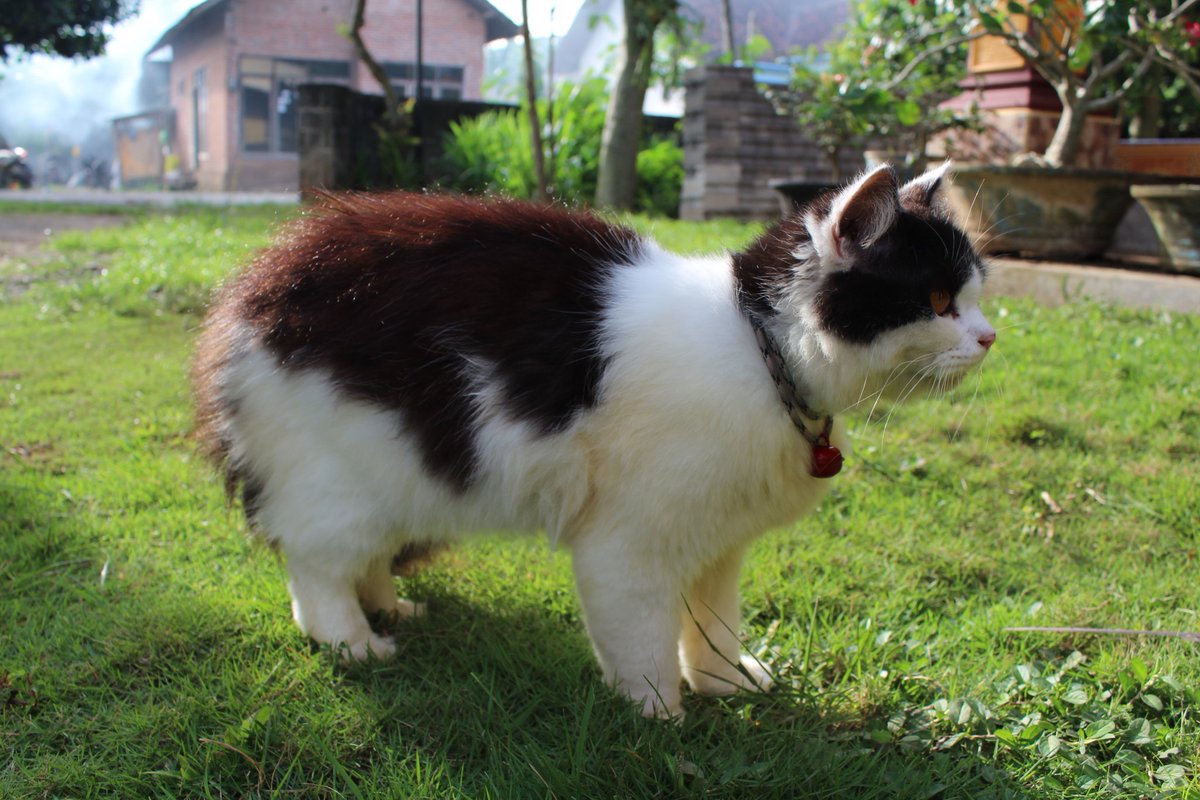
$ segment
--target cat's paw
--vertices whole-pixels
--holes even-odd
[[[363,603],[364,612],[370,615],[376,615],[388,623],[396,623],[425,616],[427,612],[427,605],[422,602],[414,602],[392,594],[387,603],[379,603],[370,605]]]
[[[696,693],[707,696],[725,696],[739,691],[768,692],[774,686],[774,681],[769,671],[759,660],[749,655],[741,655],[738,665],[723,661],[700,668],[694,668],[686,671],[686,676],[689,684]]]
[[[684,719],[681,694],[677,687],[673,692],[660,692],[651,687],[639,687],[635,689],[622,689],[618,687],[617,690],[624,693],[633,704],[639,709],[642,716],[647,718],[669,720],[679,723]]]
[[[372,659],[377,660],[386,660],[395,654],[397,647],[396,643],[389,637],[380,636],[374,633],[369,633],[365,638],[352,642],[342,642],[336,646],[345,662],[364,662]]]
[[[423,602],[416,602],[403,598],[398,597],[396,607],[394,613],[398,619],[403,620],[425,617],[427,613],[427,604]]]
[[[741,656],[739,660],[742,669],[746,674],[742,675],[743,681],[739,688],[750,691],[769,692],[774,686],[774,678],[764,664],[756,657],[747,654]]]
[[[657,694],[640,699],[642,716],[651,719],[669,720],[677,724],[683,723],[685,715],[681,701],[667,702]]]

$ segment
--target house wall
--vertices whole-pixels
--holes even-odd
[[[463,100],[481,100],[486,23],[480,14],[461,0],[424,0],[423,5],[423,62],[429,65],[460,65],[464,67]],[[378,60],[416,62],[416,0],[372,0],[368,7],[367,22],[363,30],[364,41]],[[355,87],[362,92],[379,93],[379,87],[364,67],[361,71]]]
[[[175,55],[171,68],[171,102],[178,116],[178,151],[186,168],[192,171],[202,190],[296,190],[299,186],[299,155],[286,152],[243,152],[240,142],[240,94],[238,64],[242,56],[336,60],[350,63],[350,85],[371,94],[382,91],[373,77],[358,61],[352,43],[340,30],[352,21],[354,0],[301,0],[284,6],[275,0],[230,0],[223,12],[220,8],[199,18],[177,34],[172,42]],[[423,7],[423,62],[428,65],[452,65],[464,68],[462,91],[465,99],[480,98],[486,23],[481,14],[462,0],[425,0]],[[374,0],[368,6],[363,38],[378,61],[416,62],[416,0]],[[196,68],[206,68],[208,109],[203,152],[194,159],[192,97]]]
[[[198,188],[209,190],[225,189],[229,152],[229,103],[234,94],[227,90],[229,79],[224,14],[218,11],[199,18],[188,32],[173,45],[174,57],[170,66],[170,102],[176,113],[176,134],[174,150],[184,168],[197,180]],[[197,70],[205,70],[207,112],[203,114],[199,153],[195,141],[196,123],[192,97],[196,84]]]

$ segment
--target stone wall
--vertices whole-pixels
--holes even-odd
[[[814,141],[804,135],[793,119],[779,115],[757,89],[750,67],[706,66],[687,72],[683,134],[685,176],[680,211],[681,219],[700,220],[726,216],[741,219],[768,219],[779,216],[781,205],[777,194],[769,184],[775,180],[832,183],[832,171],[824,162]],[[863,167],[862,152],[845,153],[842,165],[842,175],[848,179]]]

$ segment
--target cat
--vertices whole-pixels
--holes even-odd
[[[875,395],[949,388],[983,360],[996,338],[978,304],[986,267],[949,215],[941,191],[948,164],[901,186],[891,167],[880,167],[782,220],[739,253],[700,258],[676,256],[629,229],[591,214],[511,200],[407,192],[330,196],[219,291],[199,339],[193,370],[200,436],[242,499],[249,522],[284,553],[294,618],[306,635],[355,659],[393,655],[394,641],[371,630],[366,614],[382,611],[404,619],[423,610],[395,594],[392,559],[480,531],[542,531],[571,554],[585,624],[605,679],[651,717],[681,714],[681,678],[699,695],[771,688],[768,671],[740,649],[738,576],[746,546],[766,530],[794,522],[817,505],[848,448],[842,412]]]

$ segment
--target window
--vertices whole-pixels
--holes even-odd
[[[349,83],[351,68],[349,61],[329,61],[298,59],[283,59],[243,56],[239,63],[241,150],[248,152],[268,152],[293,153],[298,151],[298,88],[301,83]]]
[[[421,71],[422,81],[421,96],[425,98],[437,98],[455,100],[462,98],[465,69],[461,66],[424,64]],[[384,62],[383,67],[399,97],[410,97],[416,95],[416,65],[410,62]]]

